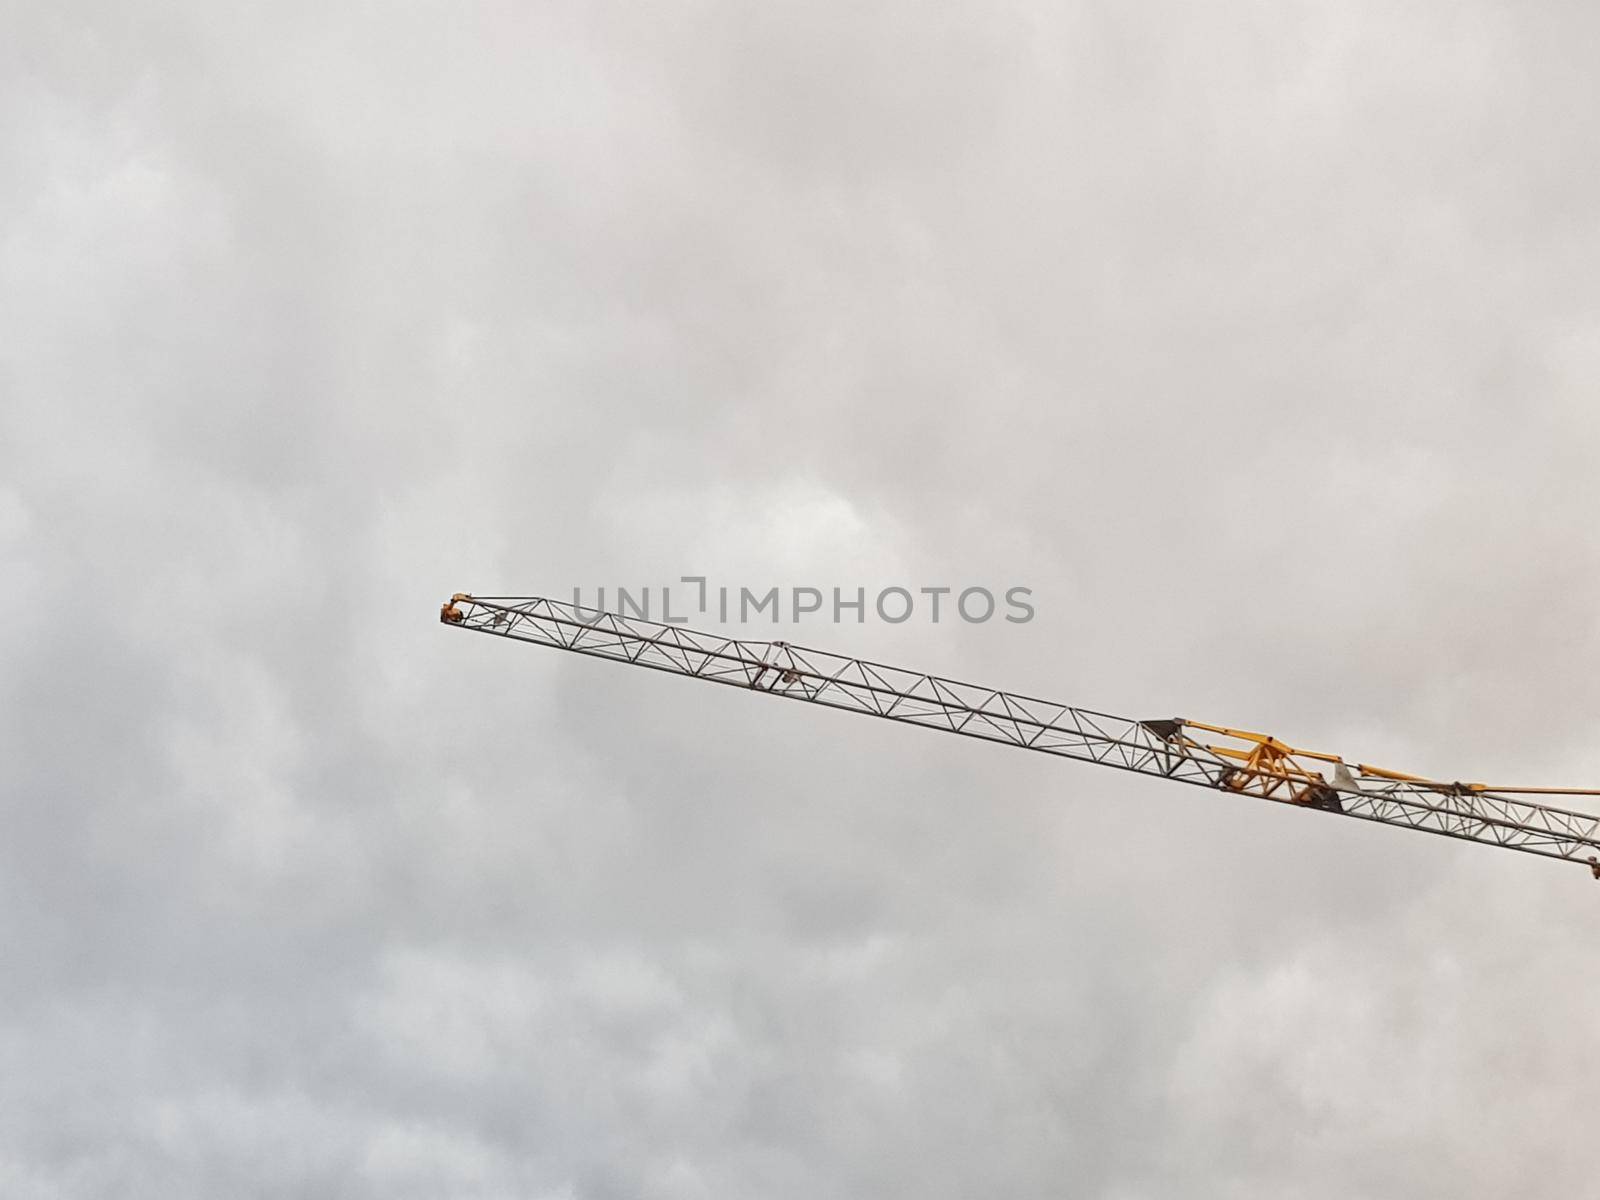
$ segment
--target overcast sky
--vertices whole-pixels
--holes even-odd
[[[442,629],[435,614],[450,592],[559,595],[701,575],[746,586],[1031,586],[1033,622],[815,625],[772,635],[1136,716],[1188,715],[1443,778],[1599,786],[1600,102],[1592,3],[982,4],[73,3],[0,0],[0,795],[0,1195],[53,1197],[694,1198],[1574,1196],[1591,1177],[1600,1057],[1600,885],[1569,865],[1125,776]]]

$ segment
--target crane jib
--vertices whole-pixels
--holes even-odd
[[[1439,781],[1345,761],[1341,756],[1292,747],[1271,736],[1182,718],[1130,719],[778,641],[742,639],[593,610],[541,597],[479,597],[458,593],[441,607],[440,620],[448,626],[550,647],[1129,771],[1404,828],[1585,864],[1600,880],[1600,817],[1536,801],[1533,796],[1600,796],[1600,789],[1524,788]]]

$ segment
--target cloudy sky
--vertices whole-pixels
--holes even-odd
[[[443,630],[435,615],[450,592],[529,594],[669,582],[686,573],[748,585],[1033,587],[1034,622],[811,625],[775,635],[1132,715],[1190,715],[1425,774],[1526,783],[1599,782],[1600,512],[1600,106],[1594,5],[1489,3],[933,4],[95,3],[0,4],[0,634],[0,1190],[7,1198],[289,1196],[373,1198],[1280,1197],[1571,1195],[1593,1173],[1600,886],[1563,864],[1171,786]]]

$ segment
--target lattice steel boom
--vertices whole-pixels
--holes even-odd
[[[1336,755],[1295,749],[1272,737],[1186,719],[1128,719],[776,641],[742,640],[610,613],[600,613],[541,597],[475,597],[458,593],[441,608],[440,620],[449,626],[542,645],[1219,790],[1588,865],[1600,880],[1600,818],[1543,803],[1532,796],[1600,796],[1600,789],[1506,787],[1437,781],[1347,762]]]

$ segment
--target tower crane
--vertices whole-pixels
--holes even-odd
[[[1344,760],[1338,755],[1300,749],[1267,735],[1184,718],[1131,719],[778,641],[746,640],[595,610],[542,597],[481,597],[458,593],[440,608],[444,625],[960,735],[1187,784],[1586,865],[1600,880],[1600,818],[1555,805],[1555,798],[1600,796],[1600,789],[1512,787],[1435,780]]]

